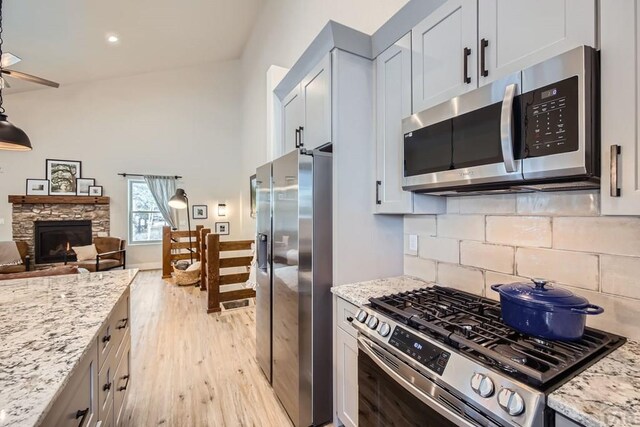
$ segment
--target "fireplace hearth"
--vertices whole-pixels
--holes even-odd
[[[69,247],[89,245],[92,243],[92,224],[91,220],[71,220],[67,221],[35,221],[34,239],[35,241],[35,264],[62,262],[65,258],[65,253]],[[75,260],[75,254],[72,253],[68,258],[69,261]]]

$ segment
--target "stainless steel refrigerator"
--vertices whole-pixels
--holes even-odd
[[[257,253],[256,266],[256,346],[257,350],[256,357],[259,365],[270,383],[272,379],[272,284],[271,246],[272,238],[271,195],[272,187],[271,162],[257,169],[256,176],[256,198],[257,226],[256,249]]]
[[[332,280],[332,160],[330,152],[316,150],[312,152],[294,151],[270,163],[271,177],[270,208],[266,207],[267,195],[260,196],[261,175],[267,176],[268,164],[257,170],[258,242],[258,282],[256,324],[258,360],[266,374],[270,367],[273,389],[296,427],[303,427],[323,424],[332,420],[332,301],[330,291]],[[271,344],[266,343],[269,301],[271,306]],[[271,223],[270,236],[265,227]],[[271,352],[271,364],[266,360]]]

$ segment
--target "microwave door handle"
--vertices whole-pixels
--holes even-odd
[[[505,89],[504,95],[502,103],[500,129],[502,154],[505,167],[507,172],[511,173],[517,171],[514,155],[513,130],[513,103],[516,92],[517,84],[510,84]]]

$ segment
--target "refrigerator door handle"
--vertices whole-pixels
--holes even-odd
[[[257,263],[257,267],[266,272],[268,264],[267,257],[268,259],[267,252],[267,247],[268,238],[266,234],[262,233],[258,233],[258,241],[256,259]]]

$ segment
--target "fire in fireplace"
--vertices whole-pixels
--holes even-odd
[[[36,264],[60,262],[64,260],[65,251],[69,250],[73,246],[82,246],[91,244],[92,240],[92,225],[90,220],[73,220],[69,221],[35,221],[35,260]],[[67,260],[75,260],[75,254],[70,254]]]

